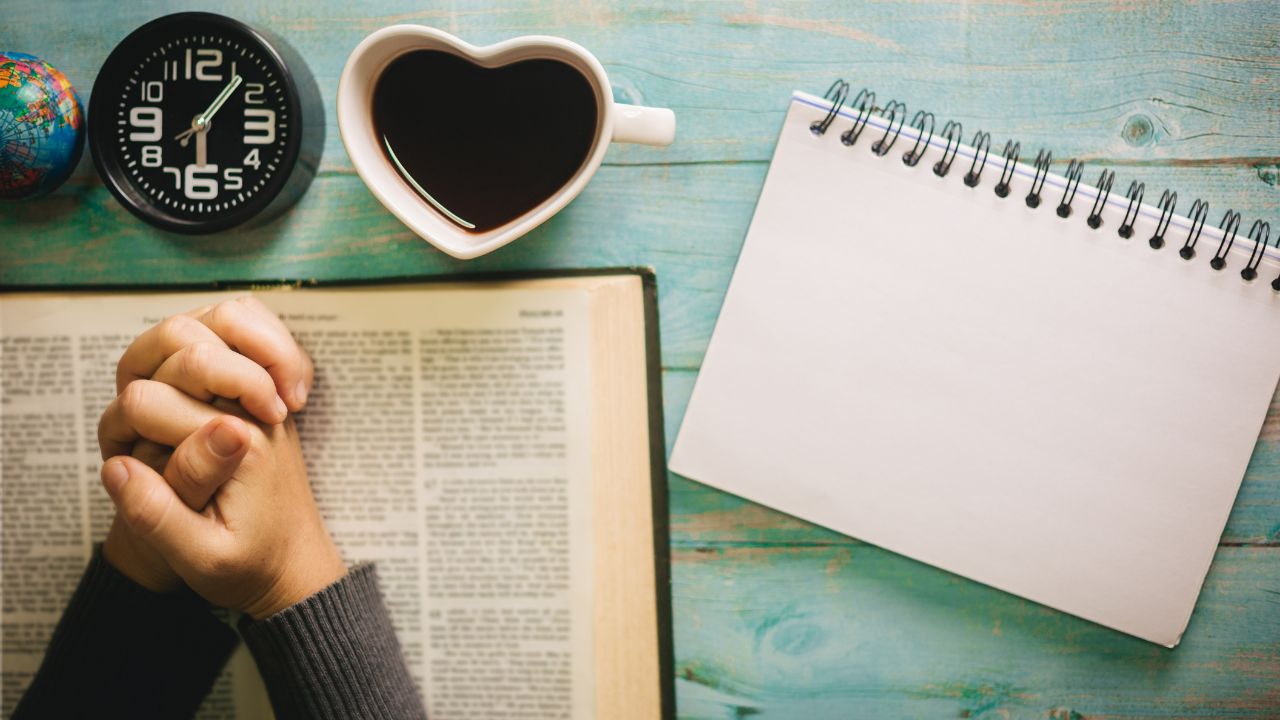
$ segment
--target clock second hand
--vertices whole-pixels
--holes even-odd
[[[237,74],[233,76],[227,86],[225,86],[205,111],[194,119],[191,127],[174,138],[183,146],[187,144],[189,136],[194,133],[206,130],[213,117],[242,82],[242,77]]]

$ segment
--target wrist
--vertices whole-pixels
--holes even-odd
[[[152,592],[163,593],[175,591],[182,586],[182,581],[168,566],[155,551],[141,542],[117,518],[114,519],[102,546],[102,557],[118,572],[136,584]]]
[[[256,620],[262,620],[289,608],[321,591],[345,577],[347,569],[332,541],[327,538],[326,549],[322,552],[313,554],[304,562],[295,562],[289,572],[280,576],[261,596],[242,608],[243,612]]]

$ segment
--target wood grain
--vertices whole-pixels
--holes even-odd
[[[682,707],[689,717],[884,718],[1275,718],[1280,702],[1280,612],[1280,569],[1267,548],[1220,548],[1182,645],[1170,651],[942,572],[924,571],[917,563],[871,546],[706,547],[678,544],[675,554],[675,606],[678,677],[683,679]]]
[[[320,177],[293,211],[264,226],[209,236],[181,236],[158,231],[135,220],[96,180],[86,179],[42,201],[4,207],[0,222],[0,283],[56,284],[70,281],[99,283],[196,282],[224,279],[250,280],[368,278],[413,274],[439,274],[517,269],[643,265],[655,267],[659,278],[664,366],[672,368],[698,368],[712,330],[768,166],[762,162],[602,167],[584,193],[559,215],[519,241],[474,261],[457,261],[433,249],[387,213],[355,175],[337,174]],[[1200,186],[1196,193],[1211,203],[1215,221],[1228,206],[1241,210],[1246,218],[1274,215],[1274,210],[1248,209],[1239,199],[1240,172],[1226,167],[1161,167],[1142,172],[1150,196],[1166,186],[1180,189]],[[857,225],[857,207],[833,214],[832,223]],[[1134,175],[1120,175],[1119,187]]]
[[[1087,161],[1086,182],[1104,165],[1118,169],[1117,188],[1135,178],[1211,202],[1215,219],[1229,206],[1252,218],[1280,221],[1280,98],[1280,6],[1271,1],[1164,3],[1137,0],[914,2],[760,1],[623,3],[594,0],[457,1],[444,5],[396,0],[253,3],[246,0],[201,5],[277,32],[304,54],[324,93],[330,125],[319,177],[299,207],[270,225],[203,239],[162,234],[134,221],[98,184],[86,156],[69,184],[44,201],[0,207],[0,282],[33,284],[356,278],[534,268],[647,264],[658,270],[668,441],[673,441],[745,233],[791,90],[821,92],[836,76],[965,125],[990,131],[998,149],[1007,137]],[[671,486],[677,665],[682,717],[1280,718],[1280,405],[1277,401],[1257,449],[1187,637],[1176,651],[1156,648],[676,477]],[[430,23],[481,44],[528,32],[562,34],[593,50],[607,67],[619,101],[672,107],[679,121],[677,143],[668,149],[614,146],[590,187],[566,211],[528,237],[490,256],[464,264],[432,250],[384,211],[355,176],[332,123],[337,80],[347,53],[367,32],[395,22]],[[177,6],[160,0],[59,2],[7,1],[0,48],[39,53],[66,72],[86,100],[98,64],[128,30]],[[855,199],[831,221],[855,225],[861,209]]]

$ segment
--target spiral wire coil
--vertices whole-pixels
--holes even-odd
[[[1090,214],[1087,219],[1087,224],[1093,229],[1097,229],[1102,225],[1101,212],[1105,207],[1110,195],[1115,178],[1115,172],[1109,169],[1104,169],[1101,173],[1096,186],[1098,192],[1091,209]]]
[[[823,96],[832,105],[822,120],[812,123],[810,128],[815,135],[825,135],[846,105],[855,113],[851,126],[839,135],[843,146],[854,146],[874,113],[882,119],[885,132],[870,145],[876,156],[886,156],[907,125],[913,129],[915,137],[911,148],[902,155],[902,163],[914,168],[932,147],[936,121],[933,113],[919,109],[908,122],[906,104],[894,99],[877,108],[875,92],[861,89],[851,102],[846,102],[851,87],[843,80],[836,80]],[[1240,273],[1243,280],[1251,282],[1257,278],[1270,240],[1270,224],[1257,219],[1248,232],[1248,240],[1253,243],[1247,263]],[[931,167],[937,177],[946,177],[959,152],[963,137],[962,123],[948,120],[937,134],[945,143],[940,156]],[[1229,209],[1217,226],[1223,237],[1209,264],[1215,271],[1224,269],[1242,223],[1240,213]],[[975,153],[962,181],[970,188],[977,188],[988,162],[992,144],[991,134],[978,129],[970,143]],[[1104,169],[1099,176],[1086,224],[1093,230],[1100,230],[1116,178],[1114,170]],[[1178,255],[1189,262],[1196,256],[1196,247],[1208,217],[1209,207],[1206,201],[1195,199],[1188,215],[1190,225]],[[1160,214],[1148,243],[1155,250],[1163,249],[1179,196],[1172,189],[1165,189],[1156,206]],[[993,192],[1000,198],[1009,197],[1021,153],[1021,143],[1009,139],[1001,154],[1000,175]],[[1068,162],[1062,196],[1055,211],[1060,218],[1068,219],[1084,173],[1084,162],[1074,158]],[[1145,183],[1132,181],[1125,194],[1126,209],[1117,230],[1118,237],[1130,239],[1143,203]],[[1047,148],[1037,152],[1031,183],[1024,202],[1030,208],[1037,208],[1052,164],[1052,154]],[[1280,292],[1280,275],[1269,284],[1273,290]],[[1276,249],[1280,250],[1279,235],[1276,240]]]
[[[947,140],[947,144],[940,159],[933,167],[934,173],[940,177],[945,177],[954,161],[962,139],[962,126],[959,122],[947,121],[942,132],[943,137]]]
[[[1128,240],[1132,235],[1134,222],[1135,222],[1143,200],[1145,189],[1145,183],[1133,181],[1126,194],[1128,201],[1124,218],[1117,232],[1120,237]]]
[[[1195,247],[1207,219],[1209,206],[1207,202],[1198,199],[1194,201],[1189,217],[1193,220],[1185,242],[1179,253],[1183,259],[1190,260],[1194,258],[1195,252]]]
[[[1004,165],[1001,173],[1001,177],[994,189],[996,195],[1003,198],[1008,196],[1010,184],[1014,172],[1019,158],[1021,147],[1020,142],[1007,141],[1003,152],[1004,160]]]

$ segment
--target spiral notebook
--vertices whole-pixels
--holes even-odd
[[[1266,225],[1193,203],[1134,184],[1123,185],[1105,169],[1091,187],[1077,161],[1057,175],[1045,150],[1026,161],[1016,143],[994,145],[986,132],[962,143],[962,128],[891,102],[880,109],[865,91],[848,102],[848,86],[837,83],[825,98],[797,92],[791,101],[761,196],[676,442],[669,467],[680,474],[980,582],[1165,646],[1175,646],[1184,633],[1280,378],[1280,260]]]

